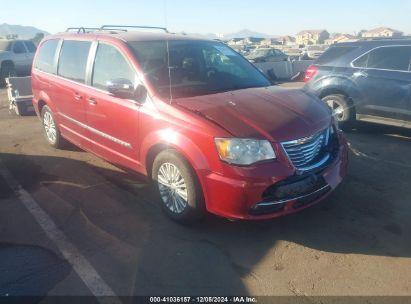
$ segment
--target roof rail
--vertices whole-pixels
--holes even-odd
[[[395,37],[363,37],[358,40],[365,41],[371,41],[386,40],[390,41],[391,40],[404,40],[411,39],[411,36],[399,36]]]
[[[168,32],[167,28],[163,27],[149,26],[142,26],[124,25],[103,25],[98,29],[101,30],[123,30],[128,31],[125,29],[129,28],[146,29],[155,29],[162,30],[167,33],[169,33]]]
[[[77,31],[77,33],[88,33],[94,31],[98,31],[99,29],[100,28],[83,27],[70,27],[66,29],[66,32]]]

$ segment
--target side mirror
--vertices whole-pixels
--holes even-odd
[[[118,79],[113,79],[107,82],[106,84],[108,92],[112,94],[113,96],[125,99],[130,99],[134,100],[138,102],[142,102],[147,94],[146,88],[142,84],[138,84],[136,89],[133,84],[130,80],[123,78],[116,78]]]

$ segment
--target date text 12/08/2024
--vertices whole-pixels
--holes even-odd
[[[254,297],[243,296],[223,297],[209,297],[211,296],[203,297],[202,296],[196,297],[180,297],[174,296],[172,297],[150,297],[149,300],[150,303],[258,303],[257,299]]]

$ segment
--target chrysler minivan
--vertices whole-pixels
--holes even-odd
[[[148,176],[154,183],[159,202],[167,214],[175,220],[185,222],[198,219],[208,212],[232,219],[269,219],[299,211],[322,200],[339,185],[346,173],[347,163],[347,146],[342,134],[335,123],[328,107],[317,98],[301,90],[287,89],[272,85],[264,75],[243,57],[222,42],[169,33],[141,32],[142,28],[104,26],[97,30],[80,28],[76,31],[47,36],[41,43],[36,54],[32,70],[33,104],[42,122],[46,139],[51,146],[59,149],[66,140],[116,165]]]

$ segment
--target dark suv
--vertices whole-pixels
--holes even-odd
[[[355,120],[366,121],[404,127],[411,127],[411,38],[397,39],[361,40],[349,43],[340,43],[331,47],[306,71],[305,78],[306,83],[305,90],[319,97],[331,107],[341,127],[350,127]]]

